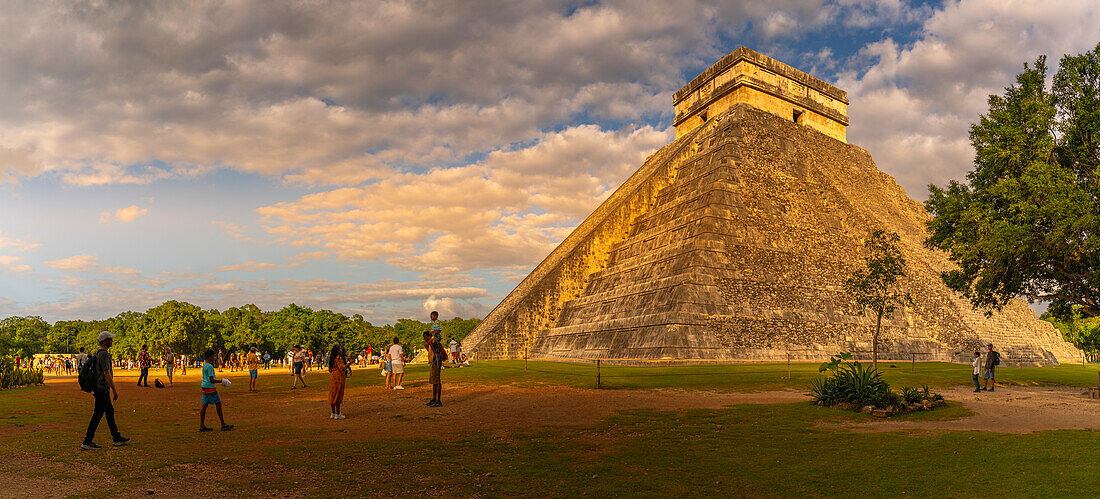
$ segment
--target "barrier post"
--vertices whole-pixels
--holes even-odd
[[[528,368],[528,351],[526,346],[525,348],[524,361],[525,361],[524,368],[526,372]]]
[[[911,372],[915,372],[915,357],[916,353],[915,352],[911,352],[911,362],[912,360],[911,367]]]
[[[789,350],[787,353],[787,380],[791,379],[791,356]]]
[[[601,374],[600,370],[601,366],[601,360],[597,358],[597,372],[596,389],[600,389],[601,383]]]

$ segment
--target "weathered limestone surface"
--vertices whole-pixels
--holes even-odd
[[[846,128],[849,122],[846,112],[849,101],[845,91],[774,59],[742,46],[723,58],[674,94],[675,124],[677,138],[702,125],[711,117],[716,116],[735,104],[744,103],[775,115],[815,129],[838,140],[846,141]]]
[[[532,357],[597,359],[627,363],[661,359],[693,361],[714,360],[821,359],[840,351],[855,351],[858,357],[869,358],[873,324],[842,291],[843,280],[862,263],[863,239],[876,228],[898,233],[911,271],[907,285],[917,303],[885,320],[879,358],[967,361],[975,350],[992,341],[1009,364],[1049,364],[1080,359],[1080,353],[1019,299],[988,319],[944,286],[938,273],[952,266],[944,254],[924,248],[926,212],[890,176],[878,171],[867,151],[745,104],[737,104],[658,151],[497,306],[463,343],[482,358],[521,358],[526,348]]]

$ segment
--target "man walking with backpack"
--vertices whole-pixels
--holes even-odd
[[[94,397],[94,411],[81,447],[86,450],[96,450],[102,448],[93,442],[101,418],[105,415],[113,438],[113,446],[119,446],[126,445],[131,440],[121,436],[115,422],[112,401],[118,398],[113,378],[113,365],[109,349],[113,344],[113,334],[103,330],[98,336],[100,347],[79,374],[78,380],[83,390],[92,392]]]
[[[995,367],[1000,364],[1000,354],[994,350],[993,344],[988,344],[988,350],[985,361],[985,371],[984,373],[985,387],[981,389],[984,391],[995,391]]]

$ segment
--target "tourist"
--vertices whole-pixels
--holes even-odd
[[[392,380],[391,371],[392,367],[389,358],[389,352],[388,354],[389,345],[387,345],[386,349],[380,359],[381,373],[386,379],[386,388],[387,390],[392,388],[391,382]]]
[[[307,386],[303,376],[303,370],[305,366],[306,354],[302,347],[299,345],[294,346],[293,361],[293,368],[294,382],[291,388],[296,389],[298,381],[302,381],[303,389]]]
[[[989,392],[995,391],[995,367],[1000,364],[1000,356],[999,352],[994,351],[994,344],[988,344],[988,350],[985,361],[985,372],[984,376],[985,380],[985,386],[982,390],[991,391]]]
[[[109,350],[113,344],[113,334],[103,330],[98,336],[99,348],[90,361],[94,363],[96,382],[96,386],[93,392],[94,400],[94,410],[81,448],[87,450],[96,450],[102,448],[94,443],[94,438],[101,418],[106,416],[108,426],[111,432],[114,446],[121,446],[129,443],[130,439],[122,437],[115,422],[112,400],[117,400],[118,396],[113,377],[113,364]]]
[[[438,343],[442,344],[441,333],[441,324],[438,318],[439,315],[437,311],[432,311],[430,314],[431,325],[430,326],[430,331],[434,336]]]
[[[89,357],[85,350],[85,347],[80,347],[79,352],[76,358],[77,360],[77,369],[79,373],[79,371],[87,361]]]
[[[972,361],[973,375],[973,380],[975,387],[974,392],[981,392],[981,376],[982,372],[981,351],[974,351],[974,357]]]
[[[167,386],[172,388],[173,384],[173,379],[176,359],[170,347],[166,347],[163,357],[163,360],[166,372],[166,376],[169,382]]]
[[[330,374],[329,401],[331,412],[331,419],[346,419],[341,410],[341,406],[344,394],[346,379],[350,374],[350,367],[347,363],[346,353],[340,344],[335,344],[328,356],[329,362],[328,367]]]
[[[202,398],[202,403],[200,411],[200,423],[199,432],[206,432],[213,430],[205,425],[205,416],[209,405],[215,405],[217,414],[221,423],[221,430],[226,431],[231,430],[234,426],[226,423],[224,418],[222,404],[216,386],[218,382],[214,364],[218,358],[215,354],[213,350],[207,350],[204,355],[206,360],[202,368],[202,378],[201,382]],[[229,379],[223,378],[221,382],[225,387],[230,385]]]
[[[388,350],[389,362],[391,367],[390,372],[390,377],[393,383],[388,383],[396,390],[405,390],[402,385],[405,359],[399,337],[394,336],[393,343]]]
[[[249,392],[256,392],[256,385],[260,360],[257,354],[257,348],[252,346],[246,358],[246,362],[249,373]]]
[[[270,353],[268,352],[264,352],[263,358],[264,368],[266,370],[270,369],[271,357]]]
[[[139,354],[139,361],[140,375],[137,384],[139,386],[149,387],[148,380],[148,371],[151,366],[151,359],[147,351],[148,347],[147,345],[143,345]]]
[[[458,342],[452,337],[449,343],[450,361],[451,365],[457,365],[457,356]]]
[[[186,376],[187,372],[188,363],[190,358],[187,354],[183,354],[180,356],[181,374]]]
[[[442,406],[441,397],[442,386],[441,381],[441,376],[443,347],[429,330],[423,333],[424,343],[424,347],[427,353],[429,364],[429,382],[432,387],[432,398],[426,405],[430,407],[437,407]]]
[[[462,352],[462,346],[461,342],[458,342],[455,350],[455,354],[456,362],[460,365],[458,366],[467,365],[468,367],[468,363],[465,357]]]

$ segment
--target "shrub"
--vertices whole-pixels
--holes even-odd
[[[883,409],[891,407],[902,410],[906,407],[923,403],[930,408],[942,405],[943,397],[931,391],[927,385],[920,387],[903,387],[901,394],[891,391],[887,383],[876,368],[856,362],[846,362],[852,355],[843,353],[833,357],[827,362],[821,365],[820,371],[831,371],[831,374],[811,381],[809,395],[817,405],[836,406],[857,410],[867,406]]]
[[[924,397],[922,391],[918,388],[906,386],[902,388],[902,395],[906,403],[911,405],[920,403]]]
[[[811,381],[810,394],[815,403],[828,406],[844,403],[860,407],[868,405],[879,407],[886,407],[895,403],[895,399],[887,384],[877,369],[858,363],[842,363],[831,376]]]
[[[35,384],[40,384],[44,382],[44,373],[42,369],[28,368],[21,368],[16,366],[14,360],[9,357],[0,357],[0,389],[15,388]]]

